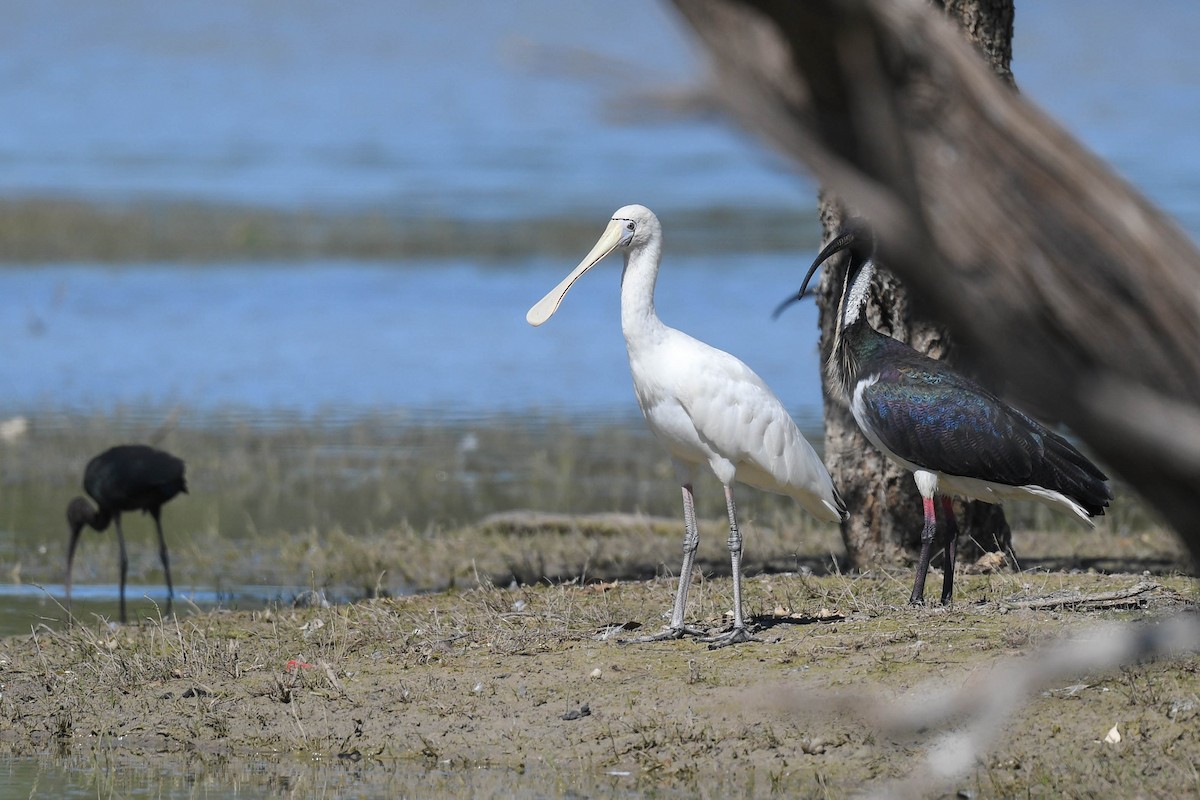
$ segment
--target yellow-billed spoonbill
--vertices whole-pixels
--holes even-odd
[[[584,273],[616,249],[625,255],[621,284],[621,319],[637,401],[652,432],[670,453],[682,486],[685,528],[682,566],[670,623],[664,631],[634,641],[654,641],[696,634],[715,647],[753,640],[743,621],[741,594],[741,536],[737,523],[732,487],[735,480],[757,488],[790,496],[817,519],[834,523],[846,517],[846,510],[824,465],[771,389],[739,359],[663,324],[655,313],[653,297],[662,251],[662,230],[656,215],[640,204],[619,208],[589,255],[558,285],[528,311],[526,318],[531,325],[540,326],[554,314],[567,291]],[[693,487],[696,468],[707,464],[724,487],[730,526],[728,542],[733,576],[734,622],[731,631],[713,638],[684,624],[684,611],[699,536],[695,518]]]

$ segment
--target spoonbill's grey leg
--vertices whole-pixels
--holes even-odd
[[[742,537],[736,521],[736,512],[731,487],[725,484],[725,492],[730,523],[730,532],[728,540],[728,547],[730,552],[733,581],[734,607],[734,619],[733,628],[727,633],[701,639],[709,643],[710,649],[751,641],[761,641],[750,634],[744,623],[742,608],[741,583],[741,567]]]
[[[684,621],[685,609],[695,557],[699,542],[699,535],[695,515],[693,490],[691,483],[685,483],[682,487],[684,509],[685,533],[683,544],[683,561],[680,572],[679,581],[670,623],[667,628],[656,634],[631,639],[631,643],[641,643],[683,638],[688,635],[700,637],[705,636],[707,632],[685,625]]]

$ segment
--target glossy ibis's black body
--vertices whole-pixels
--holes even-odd
[[[161,526],[161,507],[181,492],[187,493],[184,461],[170,454],[145,445],[119,445],[106,450],[89,461],[84,472],[83,489],[95,502],[95,508],[84,497],[76,497],[67,506],[67,518],[71,529],[67,561],[66,591],[68,607],[70,603],[72,564],[78,540],[85,524],[98,531],[104,531],[111,521],[114,525],[119,543],[120,563],[120,620],[126,622],[125,589],[128,565],[125,543],[120,518],[123,512],[142,511],[151,515],[155,522],[160,554],[168,589],[167,614],[172,612],[173,591],[168,552]]]

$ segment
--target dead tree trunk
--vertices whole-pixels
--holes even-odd
[[[1066,422],[1114,473],[1128,481],[1165,517],[1200,564],[1200,253],[1172,222],[989,70],[949,22],[918,0],[673,0],[714,58],[719,90],[732,109],[872,222],[883,259],[963,344],[982,357],[982,369],[1027,404]]]
[[[910,558],[919,547],[923,522],[922,501],[909,472],[884,457],[864,437],[847,407],[826,392],[824,410],[826,459],[836,486],[854,512],[842,526],[842,535],[851,564],[861,569],[876,563],[894,561],[906,552]],[[871,326],[927,355],[957,363],[952,342],[944,326],[913,309],[905,288],[889,273],[880,270],[866,313]],[[957,22],[969,42],[976,46],[997,74],[1011,85],[1013,0],[930,0]],[[974,501],[955,501],[963,538],[960,555],[970,560],[984,551],[1010,551],[1012,534],[1001,506]],[[838,298],[843,277],[842,260],[826,268],[817,291],[822,364],[828,358],[832,345]],[[839,229],[843,213],[840,202],[828,192],[822,192],[820,214],[827,242]]]

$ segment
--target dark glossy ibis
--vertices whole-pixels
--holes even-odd
[[[168,552],[161,525],[161,507],[181,492],[187,493],[184,461],[170,454],[148,446],[134,444],[114,446],[90,460],[84,472],[83,488],[96,504],[96,508],[83,497],[76,497],[67,505],[67,517],[70,528],[70,540],[67,558],[66,595],[70,607],[72,565],[77,544],[84,526],[88,525],[97,531],[104,531],[111,521],[115,527],[119,546],[120,568],[120,620],[126,622],[125,590],[128,566],[125,542],[121,524],[121,513],[129,511],[142,511],[151,515],[156,525],[160,556],[168,589],[167,614],[172,614],[173,589]]]
[[[863,312],[875,267],[875,241],[864,221],[852,218],[838,236],[820,252],[805,277],[800,292],[788,302],[802,298],[816,269],[834,254],[846,250],[849,259],[839,305],[833,347],[826,367],[834,389],[841,394],[867,439],[893,461],[912,471],[923,501],[924,519],[921,549],[910,603],[921,604],[937,522],[934,498],[939,493],[946,527],[944,580],[941,600],[944,605],[952,600],[957,528],[949,495],[957,495],[993,503],[1009,499],[1030,499],[1073,514],[1090,526],[1092,516],[1102,515],[1112,498],[1105,474],[1080,453],[1071,443],[948,366],[870,328]]]

